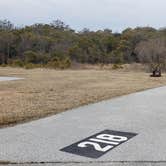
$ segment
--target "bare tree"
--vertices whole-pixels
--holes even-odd
[[[135,50],[135,51],[138,56],[138,58],[141,63],[148,64],[150,68],[153,73],[152,76],[161,76],[161,69],[165,69],[166,65],[166,40],[163,38],[154,38],[156,39],[151,39],[147,41],[143,41],[138,44]]]
[[[53,21],[52,22],[50,25],[55,28],[57,29],[66,30],[70,30],[70,29],[69,25],[67,25],[62,21],[58,19]]]
[[[13,29],[14,27],[14,26],[10,21],[6,20],[0,20],[0,30],[5,30],[9,31]]]

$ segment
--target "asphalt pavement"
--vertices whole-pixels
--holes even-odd
[[[19,80],[23,78],[13,77],[0,77],[0,81],[8,81]]]
[[[12,127],[0,129],[0,160],[2,164],[7,164],[11,165],[15,164],[26,166],[31,164],[35,166],[44,165],[53,166],[51,165],[64,166],[94,166],[98,165],[107,166],[139,166],[137,165],[146,166],[166,166],[166,87],[162,87],[140,92],[89,105],[64,112],[57,115]]]

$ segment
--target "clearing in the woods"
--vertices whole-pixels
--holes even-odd
[[[88,104],[93,103],[123,95],[147,89],[161,86],[166,85],[166,75],[160,78],[153,78],[149,77],[149,73],[141,72],[132,72],[109,70],[66,70],[62,71],[45,69],[35,69],[29,70],[14,68],[10,68],[0,68],[0,76],[11,76],[13,77],[26,78],[22,80],[10,81],[6,81],[0,82],[0,126],[2,127],[6,125],[14,124],[31,120],[59,113],[66,110]]]

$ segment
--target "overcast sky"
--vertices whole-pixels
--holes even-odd
[[[0,19],[8,19],[17,25],[30,25],[36,23],[48,23],[53,20],[60,19],[62,20],[72,28],[79,30],[83,29],[85,27],[89,28],[93,30],[102,29],[108,28],[118,32],[128,27],[145,26],[152,26],[157,28],[166,26],[166,0],[0,0]]]

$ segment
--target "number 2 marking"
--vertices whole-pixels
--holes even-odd
[[[109,150],[113,148],[113,146],[109,145],[106,146],[102,148],[98,143],[91,142],[85,141],[87,142],[83,142],[79,144],[78,143],[78,147],[84,148],[89,146],[87,145],[92,145],[95,149],[97,151],[103,152],[107,152]]]

